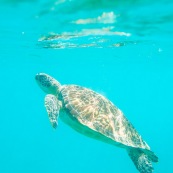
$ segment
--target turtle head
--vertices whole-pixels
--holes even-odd
[[[44,73],[39,73],[37,74],[36,74],[35,78],[38,84],[43,91],[49,94],[57,95],[60,91],[60,87],[61,87],[60,83],[52,77]]]

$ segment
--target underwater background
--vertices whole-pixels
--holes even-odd
[[[89,88],[104,95],[123,111],[126,116],[160,159],[154,166],[156,173],[173,173],[173,153],[172,149],[173,143],[173,22],[173,0],[131,0],[127,1],[103,0],[0,0],[0,91],[1,95],[0,106],[0,173],[49,173],[53,172],[62,173],[103,173],[107,172],[124,173],[138,173],[136,169],[125,150],[121,149],[81,135],[60,121],[56,131],[51,126],[44,105],[45,94],[38,86],[35,81],[35,73],[44,72],[53,76],[62,84],[75,84]]]

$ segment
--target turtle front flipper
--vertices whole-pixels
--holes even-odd
[[[45,100],[45,105],[49,118],[50,121],[52,126],[54,127],[52,128],[56,128],[58,124],[57,119],[59,115],[59,112],[62,106],[61,100],[60,102],[57,98],[57,97],[51,94],[47,94],[49,95],[46,95]]]

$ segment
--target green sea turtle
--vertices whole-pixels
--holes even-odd
[[[45,106],[51,123],[54,129],[57,127],[57,120],[59,116],[66,123],[74,129],[79,132],[85,135],[102,141],[125,149],[127,150],[128,154],[134,163],[136,167],[140,173],[152,173],[153,169],[152,162],[157,162],[158,158],[150,149],[150,148],[147,144],[138,133],[130,122],[129,122],[120,109],[119,109],[110,101],[103,96],[89,89],[80,86],[74,85],[62,85],[56,80],[52,77],[44,73],[40,73],[35,76],[37,82],[41,89],[47,93],[45,100]]]

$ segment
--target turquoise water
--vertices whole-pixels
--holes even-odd
[[[116,147],[85,137],[61,122],[56,130],[51,127],[44,106],[44,94],[35,82],[35,73],[44,72],[53,76],[63,84],[76,84],[90,88],[104,95],[121,109],[159,158],[159,163],[154,164],[156,173],[173,173],[172,161],[173,125],[173,111],[172,106],[173,90],[173,18],[173,4],[172,0],[154,1],[126,1],[122,2],[87,0],[83,1],[27,0],[2,0],[0,4],[0,62],[1,82],[0,89],[1,93],[0,126],[0,173],[7,173],[41,173],[56,172],[65,173],[69,172],[82,173],[108,172],[125,173],[134,173],[138,172],[125,151]]]

